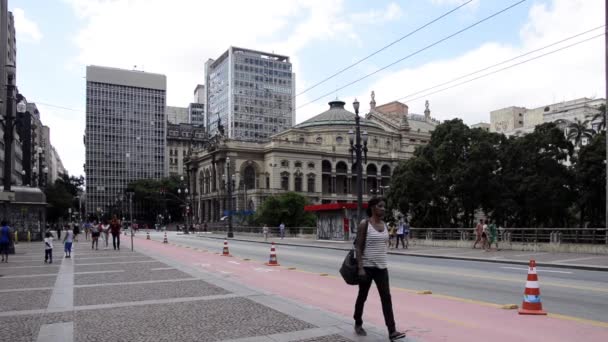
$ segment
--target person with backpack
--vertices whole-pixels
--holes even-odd
[[[50,231],[47,231],[45,235],[44,244],[45,242],[45,258],[44,263],[52,263],[52,257],[53,243],[53,239],[52,235]]]
[[[375,197],[369,200],[367,211],[368,218],[361,221],[357,229],[356,256],[359,279],[359,289],[356,301],[354,315],[355,325],[354,329],[356,334],[360,336],[366,336],[367,332],[363,329],[363,310],[372,282],[375,282],[379,293],[385,322],[389,335],[389,339],[393,341],[404,338],[406,334],[397,330],[395,322],[390,291],[389,276],[387,266],[388,260],[387,256],[389,239],[388,228],[384,220],[386,201],[380,197]]]

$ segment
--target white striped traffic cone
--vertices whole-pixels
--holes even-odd
[[[530,260],[528,273],[522,306],[519,310],[519,314],[541,315],[545,315],[547,314],[542,308],[539,285],[538,280],[538,276],[536,270],[536,265],[535,260]]]
[[[269,261],[269,262],[265,264],[268,266],[280,266],[277,259],[276,253],[275,246],[274,242],[272,242],[271,247]]]

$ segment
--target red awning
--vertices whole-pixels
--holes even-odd
[[[357,209],[357,203],[328,203],[330,204],[313,205],[309,205],[304,207],[304,210],[309,212],[320,211],[341,210],[344,209]],[[366,209],[368,205],[364,202],[363,204],[362,202],[362,209]]]

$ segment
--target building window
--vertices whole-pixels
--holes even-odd
[[[336,140],[337,144],[342,144],[343,142],[343,137],[339,136],[335,138],[337,139]]]
[[[289,190],[289,173],[285,172],[284,172],[282,173],[281,174],[281,189],[287,191]]]
[[[270,177],[268,176],[266,176],[266,189],[270,189]]]
[[[323,141],[322,136],[321,138],[320,136],[316,138],[316,142],[318,143],[322,143]]]
[[[315,164],[311,162],[312,163],[308,163],[308,165],[307,165],[309,169],[313,169],[315,168]]]
[[[295,167],[297,168],[301,168],[302,166],[302,162],[300,161],[296,161],[294,164]]]
[[[302,177],[299,175],[298,174],[295,178],[295,191],[298,192],[302,192]]]
[[[289,161],[287,160],[282,160],[281,163],[281,167],[285,168],[289,167]]]
[[[310,174],[308,175],[307,184],[307,189],[309,193],[315,192],[315,176],[314,174]]]

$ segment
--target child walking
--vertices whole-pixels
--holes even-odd
[[[45,235],[44,244],[45,242],[45,258],[44,262],[47,263],[52,263],[52,261],[53,239],[52,234],[48,230]]]

